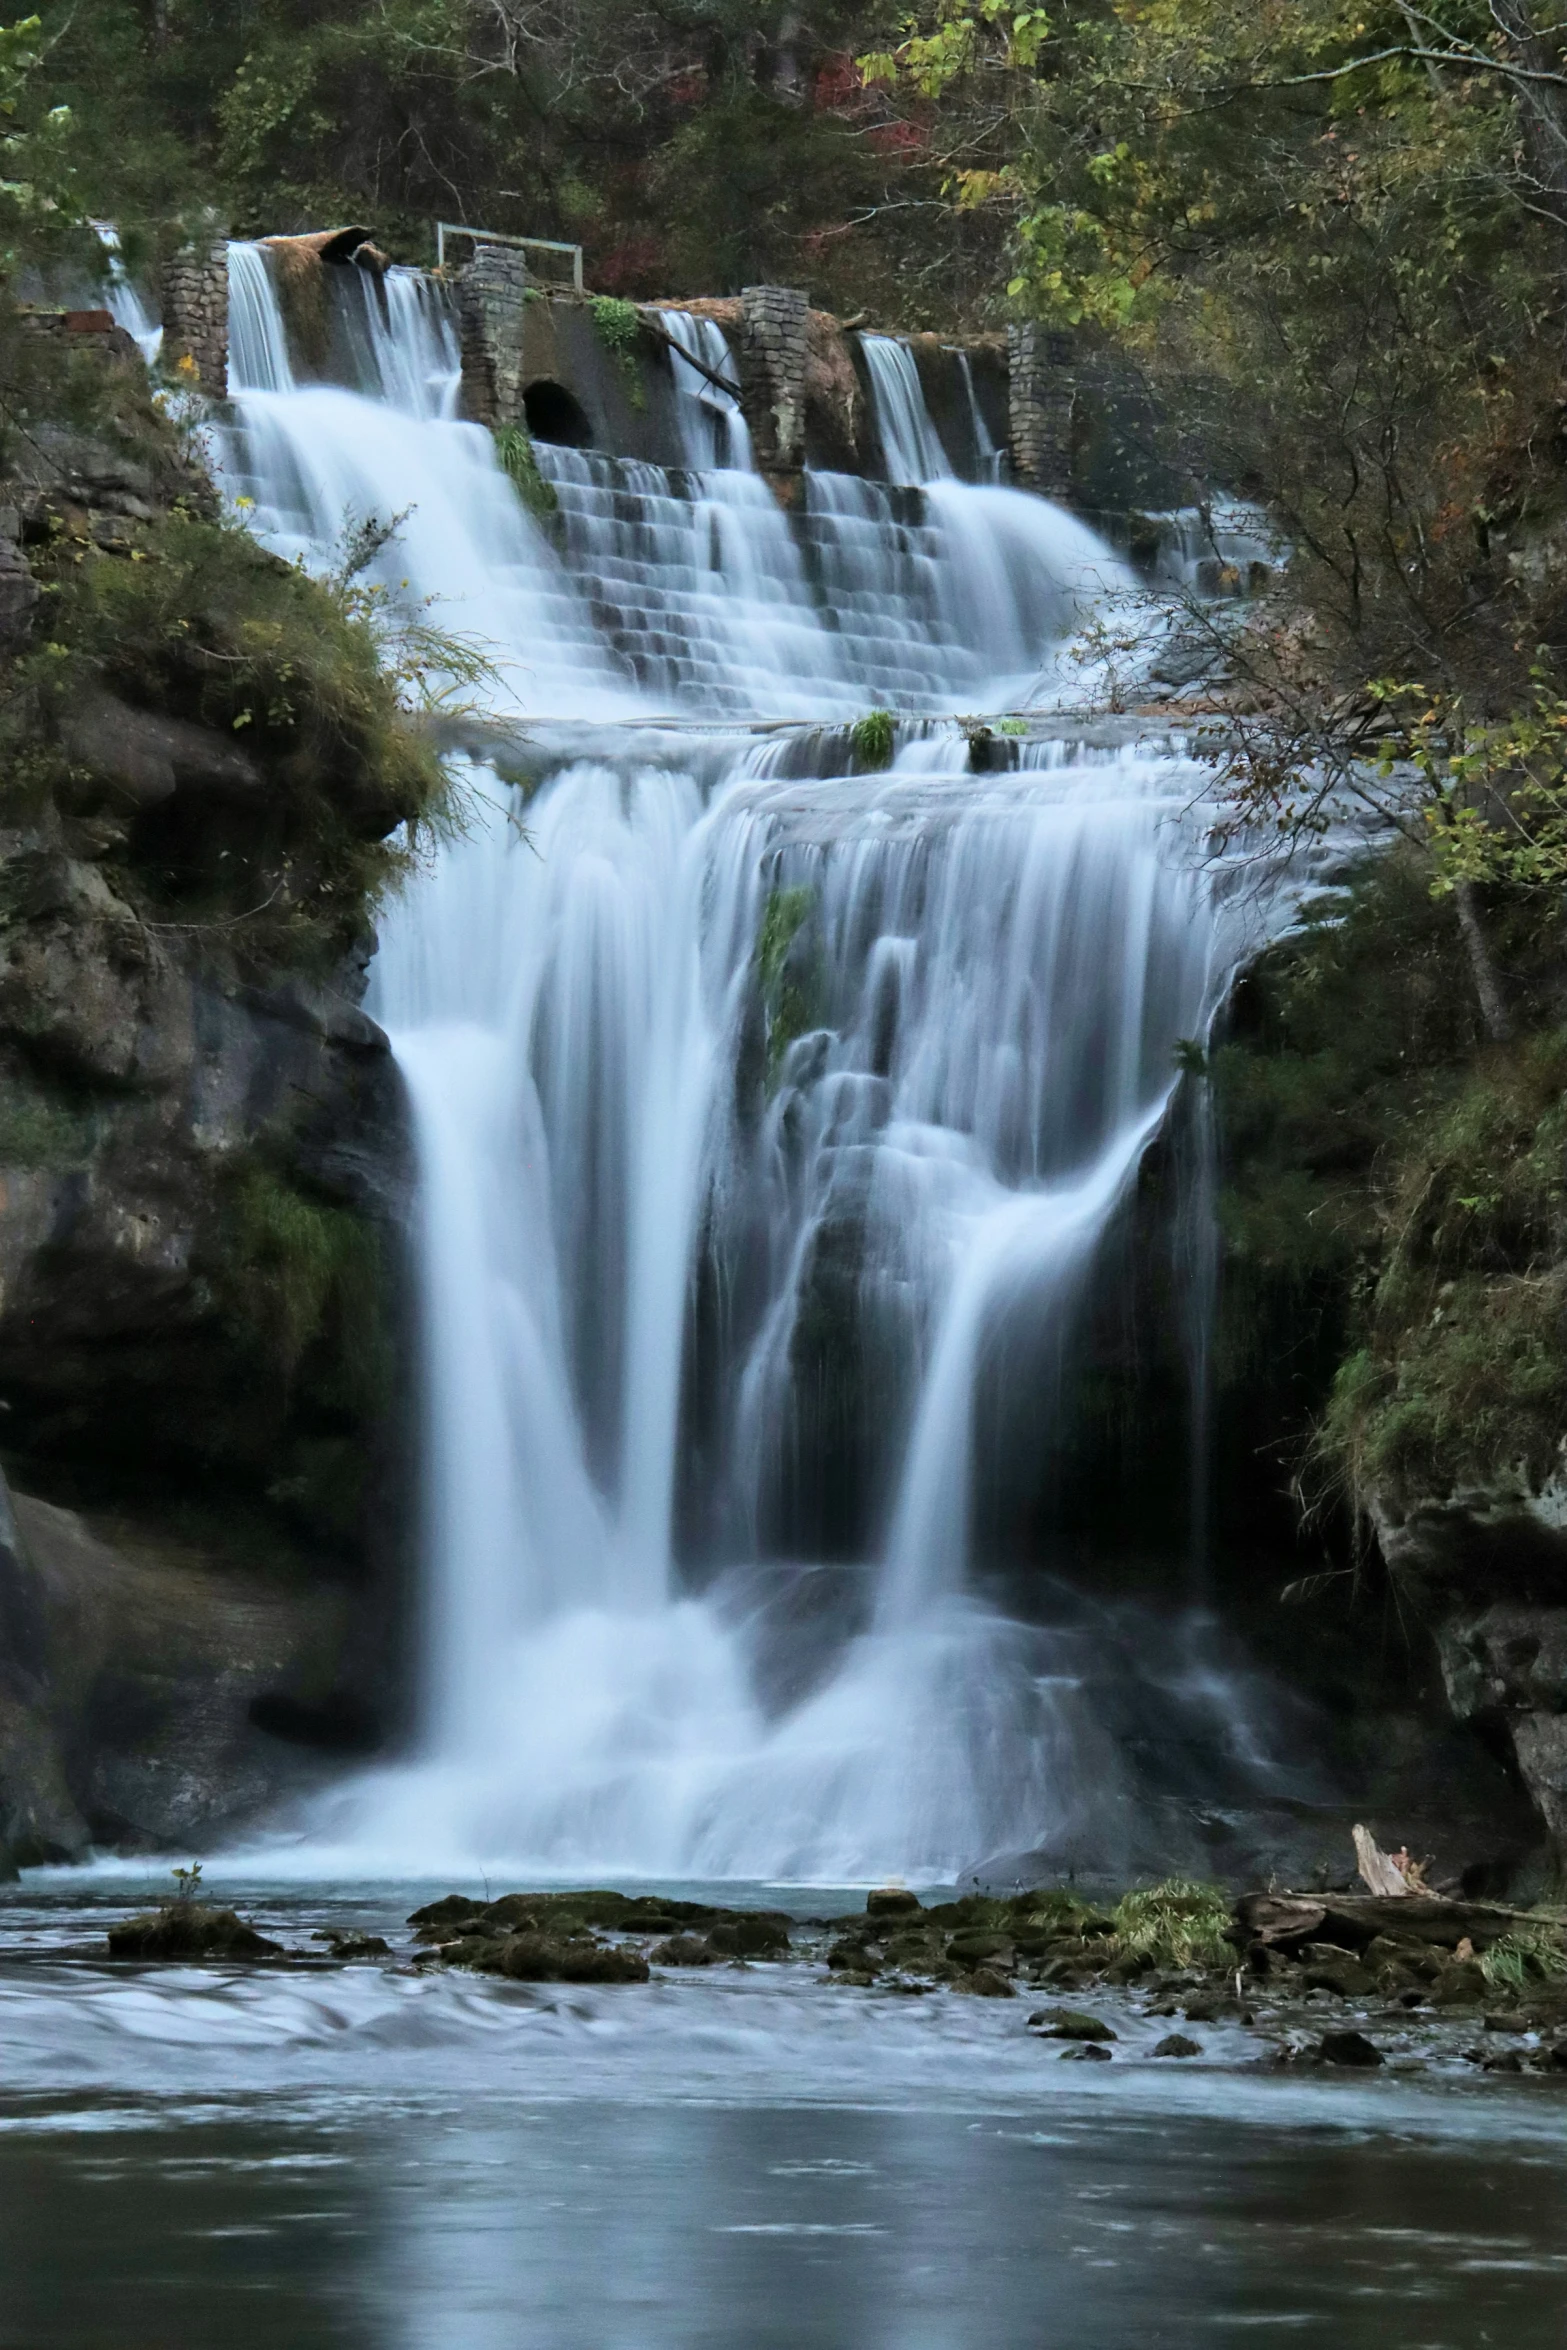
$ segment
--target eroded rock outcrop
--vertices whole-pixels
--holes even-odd
[[[1567,1861],[1567,1607],[1501,1601],[1476,1616],[1453,1616],[1442,1627],[1440,1648],[1444,1678],[1453,1709],[1460,1719],[1495,1725],[1510,1737],[1520,1773],[1544,1821],[1557,1854]]]
[[[401,1089],[385,1038],[360,1009],[375,894],[400,868],[384,837],[419,812],[435,763],[405,726],[352,601],[319,588],[218,520],[210,488],[149,398],[135,347],[97,336],[86,353],[23,340],[8,394],[31,419],[0,485],[0,525],[14,518],[7,627],[0,749],[0,1443],[19,1498],[0,1531],[0,1854],[60,1859],[95,1844],[187,1847],[319,1773],[319,1753],[372,1744],[395,1713],[397,1527],[407,1519],[396,1375],[408,1161]]]
[[[321,1773],[304,1748],[284,1744],[257,1724],[280,1706],[331,1708],[347,1667],[352,1608],[343,1586],[247,1567],[212,1551],[120,1522],[115,1543],[102,1540],[78,1514],[23,1495],[0,1494],[0,1867],[74,1859],[96,1844],[138,1851],[189,1846],[252,1812],[287,1788],[313,1785]]]

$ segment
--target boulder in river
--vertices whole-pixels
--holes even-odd
[[[1088,2044],[1114,2041],[1118,2035],[1098,2018],[1083,2012],[1064,2009],[1048,2009],[1035,2012],[1028,2020],[1029,2028],[1044,2037],[1062,2039]]]
[[[1382,2066],[1385,2061],[1382,2053],[1369,2038],[1354,2029],[1324,2034],[1314,2052],[1318,2061],[1335,2066],[1370,2069]]]
[[[709,1940],[689,1934],[678,1934],[657,1945],[650,1954],[651,1963],[673,1967],[702,1968],[721,1963],[722,1954],[713,1947]]]
[[[649,1962],[634,1950],[602,1943],[590,1937],[562,1939],[545,1934],[527,1932],[501,1937],[471,1940],[458,1946],[455,1962],[517,1981],[582,1984],[644,1982],[649,1979]]]
[[[111,1957],[154,1960],[255,1959],[286,1955],[281,1945],[264,1937],[231,1909],[215,1909],[185,1900],[175,1900],[157,1911],[137,1915],[109,1929],[107,1939]]]
[[[1167,2036],[1154,2047],[1151,2053],[1156,2058],[1185,2059],[1199,2056],[1202,2052],[1200,2044],[1183,2034],[1176,2033]]]
[[[981,1964],[954,1978],[954,1990],[972,1995],[993,1998],[1010,1998],[1017,1995],[1004,1976]]]
[[[872,1890],[866,1897],[866,1915],[878,1918],[896,1916],[901,1917],[919,1912],[922,1906],[916,1894],[904,1888],[888,1887]]]

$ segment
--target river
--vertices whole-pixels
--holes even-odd
[[[1346,2350],[1556,2350],[1567,2283],[1567,2142],[1562,2081],[1476,2075],[1451,2042],[1373,2075],[1269,2069],[1266,2041],[1233,2025],[1201,2028],[1204,2057],[1180,2065],[1148,2055],[1163,2029],[1128,1997],[1097,2002],[1119,2033],[1112,2064],[1070,2064],[1026,2031],[1027,2002],[839,1989],[817,1967],[748,1965],[607,1988],[528,1987],[382,1964],[244,1968],[111,1967],[83,1952],[141,1884],[39,1879],[0,1900],[0,2335],[6,2350],[262,2350],[1023,2350],[1197,2350],[1238,2337]],[[404,1940],[403,1919],[429,1886],[248,1887],[214,1880],[292,1948],[345,1924]],[[721,1894],[816,1915],[863,1906],[862,1895],[736,1888]]]

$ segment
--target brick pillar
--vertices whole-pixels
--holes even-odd
[[[166,357],[176,364],[186,356],[194,362],[202,391],[216,400],[228,396],[229,303],[226,238],[215,238],[177,253],[164,269],[161,291]]]
[[[1011,452],[1015,480],[1022,486],[1059,499],[1069,494],[1072,486],[1072,424],[1074,397],[1072,337],[1034,322],[1024,322],[1008,327]]]
[[[740,357],[743,404],[761,465],[787,471],[803,464],[808,296],[804,290],[769,286],[744,288],[742,302],[744,332]]]
[[[467,416],[494,429],[517,423],[522,413],[523,342],[528,274],[523,254],[514,248],[480,242],[456,281],[461,337],[463,405]]]

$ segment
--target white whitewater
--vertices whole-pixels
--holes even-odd
[[[1007,678],[1048,676],[1073,615],[1117,569],[1088,531],[1034,499],[941,480],[912,520],[873,485],[818,475],[791,525],[760,477],[736,465],[675,477],[579,451],[539,451],[562,507],[553,541],[516,502],[482,432],[453,420],[450,326],[418,280],[366,292],[367,391],[294,385],[264,260],[236,247],[230,483],[272,542],[324,563],[345,519],[404,510],[394,577],[483,621],[518,707],[552,714],[531,736],[543,788],[525,811],[486,768],[465,772],[472,822],[385,920],[372,997],[406,1074],[419,1148],[426,1483],[423,1727],[416,1758],[350,1785],[317,1820],[299,1866],[391,1872],[938,1879],[987,1855],[1105,1826],[1130,1788],[1062,1637],[999,1616],[973,1589],[976,1416],[1010,1350],[1065,1362],[1100,1243],[1174,1090],[1176,1040],[1205,1032],[1236,945],[1192,842],[1193,772],[1165,753],[1017,742],[1015,767],[976,773],[956,723],[907,728],[890,772],[859,774],[840,731],[713,732],[713,715],[949,705],[993,706]],[[846,1423],[858,1565],[808,1545]],[[1046,1443],[1053,1387],[1010,1398],[1013,1443]],[[746,454],[724,410],[687,393],[718,453]]]

